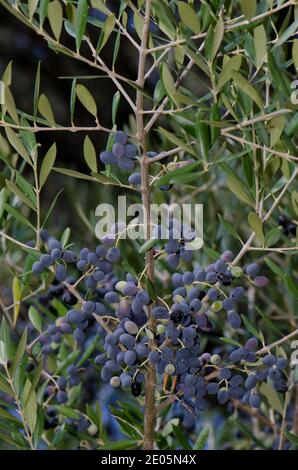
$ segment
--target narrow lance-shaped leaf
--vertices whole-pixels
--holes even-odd
[[[31,200],[20,190],[16,184],[9,180],[6,180],[6,184],[8,189],[18,197],[21,201],[27,205],[32,209],[35,211],[36,209]]]
[[[283,132],[286,123],[286,119],[284,115],[280,115],[282,116],[277,116],[273,118],[270,122],[270,147],[274,147],[279,140]]]
[[[47,17],[47,12],[49,1],[50,0],[40,0],[39,11],[39,19],[40,27],[42,27],[46,17]]]
[[[10,143],[14,148],[18,154],[22,156],[27,163],[32,166],[32,162],[28,153],[25,147],[21,141],[18,136],[12,129],[8,128],[5,129],[8,140]]]
[[[47,179],[54,165],[57,153],[57,149],[56,144],[55,142],[48,151],[43,160],[40,172],[40,187],[42,187]]]
[[[98,54],[103,48],[107,42],[110,36],[114,29],[115,23],[115,16],[114,14],[110,14],[107,18],[103,26],[96,50]]]
[[[256,0],[240,0],[240,3],[242,11],[244,15],[247,20],[251,20],[255,15],[256,11]]]
[[[54,126],[55,124],[55,120],[52,108],[50,103],[46,95],[42,94],[39,99],[38,104],[38,109],[41,115],[48,121],[50,125]]]
[[[167,94],[174,103],[177,104],[177,102],[175,98],[176,90],[175,83],[167,64],[163,63],[161,67],[160,73],[163,86]]]
[[[211,51],[210,60],[213,61],[217,53],[222,41],[224,33],[224,24],[222,16],[220,16],[214,30],[212,45]]]
[[[19,119],[15,103],[14,98],[8,86],[5,86],[4,89],[4,96],[5,106],[13,121],[19,125]]]
[[[77,51],[79,51],[84,34],[86,26],[87,21],[88,9],[88,5],[87,0],[79,0],[78,3],[76,17],[76,45]]]
[[[29,18],[31,21],[36,10],[38,3],[39,0],[28,0],[29,16]]]
[[[29,318],[32,324],[37,331],[41,333],[42,329],[42,322],[40,314],[37,310],[32,304],[29,308],[29,313],[28,311]]]
[[[31,392],[31,383],[29,379],[28,379],[25,384],[24,391],[25,404],[24,411],[24,417],[31,433],[32,434],[33,434],[36,426],[37,420],[37,397],[35,391]],[[27,399],[27,398],[30,392],[30,396],[29,399]]]
[[[97,116],[97,106],[93,97],[89,91],[84,85],[78,84],[76,87],[76,93],[78,98],[82,104],[87,110],[91,114],[95,117]]]
[[[229,175],[227,179],[227,183],[230,190],[241,200],[247,204],[254,206],[254,202],[248,191],[243,184],[239,179],[235,178],[231,175]]]
[[[121,96],[119,91],[117,91],[114,96],[113,98],[112,107],[112,120],[114,126],[116,122],[116,120],[117,112],[119,107]]]
[[[224,62],[223,68],[219,76],[217,88],[219,90],[230,80],[232,76],[232,72],[234,71],[238,72],[241,66],[242,60],[242,55],[240,54],[231,58],[227,58]]]
[[[266,41],[267,41],[265,28],[262,24],[254,29],[254,43],[256,59],[256,65],[258,69],[263,65],[267,58],[267,48]]]
[[[245,93],[257,104],[260,109],[263,109],[263,103],[261,98],[255,89],[240,73],[236,72],[232,72],[232,77],[237,86]]]
[[[11,371],[11,375],[14,376],[19,366],[25,352],[27,343],[27,327],[26,327],[19,342],[16,352]]]
[[[294,64],[297,70],[298,68],[298,39],[296,39],[293,41],[292,52],[292,56]]]
[[[33,104],[33,108],[34,118],[36,118],[37,113],[38,109],[38,105],[40,88],[40,61],[39,61],[36,74],[34,90]]]
[[[76,94],[76,88],[77,82],[75,78],[72,82],[71,92],[70,101],[70,110],[71,124],[74,125],[74,114],[75,110]]]
[[[248,222],[250,226],[252,229],[256,234],[257,239],[259,240],[262,245],[264,245],[264,235],[263,230],[262,221],[259,216],[255,213],[254,212],[250,212],[248,216]]]
[[[97,158],[95,149],[93,144],[89,136],[86,136],[85,140],[84,141],[84,149],[83,147],[84,153],[84,157],[87,164],[91,171],[97,173]]]
[[[19,279],[20,278],[15,277],[13,278],[12,289],[13,294],[14,310],[14,315],[13,322],[15,326],[19,315],[20,308],[22,295],[22,285]]]
[[[199,19],[194,10],[190,5],[184,2],[180,1],[177,3],[178,7],[179,13],[182,23],[190,29],[194,34],[198,34],[200,31],[200,23]]]
[[[4,71],[2,78],[3,83],[7,86],[9,86],[11,85],[12,73],[12,61],[10,61]]]
[[[63,11],[62,6],[59,0],[55,0],[50,3],[49,4],[47,10],[49,20],[51,28],[57,41],[59,41],[63,23]]]

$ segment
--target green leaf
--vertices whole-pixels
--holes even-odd
[[[291,199],[291,203],[294,211],[297,217],[298,217],[298,192],[294,190],[293,192],[292,190]]]
[[[27,399],[31,389],[31,383],[29,379],[27,379],[24,389],[24,396],[26,404],[23,411],[24,417],[27,424],[28,422],[28,426],[30,430],[31,434],[33,434],[36,426],[37,420],[37,397],[35,391],[33,390],[30,395],[29,399]]]
[[[40,88],[40,61],[39,61],[36,74],[34,90],[33,104],[33,108],[34,118],[36,118],[38,109],[38,105]]]
[[[203,450],[206,444],[209,434],[209,428],[207,427],[205,427],[200,433],[194,445],[193,449],[196,450]]]
[[[118,90],[113,97],[112,106],[112,122],[114,126],[116,122],[116,120],[117,112],[119,107],[121,96],[120,92]]]
[[[14,313],[13,322],[15,326],[18,318],[21,303],[22,293],[22,285],[18,277],[14,277],[13,279],[12,286],[13,299],[14,307]]]
[[[24,194],[24,195],[28,197],[34,206],[36,206],[36,196],[35,191],[31,184],[19,173],[16,173],[16,183],[17,185]]]
[[[285,115],[281,115],[275,117],[271,119],[270,124],[270,147],[273,148],[279,140],[284,130],[286,122],[286,118]]]
[[[16,423],[19,425],[22,423],[15,417],[15,416],[4,409],[2,408],[0,408],[0,417]]]
[[[264,237],[263,226],[262,221],[258,215],[259,214],[253,213],[255,212],[250,212],[248,215],[248,222],[250,226],[255,233],[257,238],[263,246],[264,244]]]
[[[47,16],[48,16],[51,28],[58,43],[60,36],[61,32],[63,23],[63,11],[62,6],[59,0],[55,0],[51,2],[50,2],[47,9]]]
[[[224,56],[228,58],[224,61],[224,65],[218,79],[218,83],[217,87],[219,91],[232,77],[232,72],[234,71],[238,72],[241,66],[242,60],[242,55],[241,54],[237,55],[236,55],[231,58]]]
[[[292,52],[292,56],[295,68],[298,69],[298,39],[295,39],[293,42]]]
[[[185,435],[185,434],[179,426],[180,425],[176,425],[172,424],[172,430],[178,441],[181,445],[184,451],[185,450],[191,450],[191,448],[188,441],[187,435]]]
[[[298,299],[298,288],[297,281],[295,282],[289,275],[285,275],[284,277],[287,287],[292,294]]]
[[[1,220],[5,210],[6,201],[8,197],[8,192],[5,187],[1,189],[0,194],[0,222]]]
[[[224,33],[224,22],[222,16],[220,16],[214,29],[212,43],[211,51],[210,56],[210,60],[213,61],[216,56],[217,53],[223,39]]]
[[[6,365],[7,363],[8,358],[7,358],[5,345],[3,341],[1,339],[0,344],[0,365]]]
[[[110,442],[109,444],[98,447],[99,450],[125,450],[133,448],[139,447],[140,445],[139,441],[135,441],[130,439],[128,440],[121,440],[117,442]]]
[[[96,182],[96,178],[92,177],[93,176],[86,175],[77,171],[73,170],[55,167],[54,166],[53,170],[59,173],[65,174],[65,175],[73,177],[90,181]]]
[[[255,102],[262,111],[263,109],[263,103],[261,98],[253,86],[239,73],[234,71],[231,75],[232,75],[232,78],[237,86]]]
[[[228,344],[238,347],[242,347],[241,343],[238,342],[230,338],[222,337],[218,338],[223,342],[227,344]]]
[[[77,51],[79,51],[84,34],[87,22],[88,9],[88,5],[87,0],[78,0],[78,3],[76,15],[76,45]]]
[[[8,140],[17,153],[22,156],[27,163],[32,166],[32,162],[28,153],[25,147],[21,141],[18,136],[12,129],[8,128],[5,129],[5,130]]]
[[[232,175],[228,175],[227,179],[227,183],[229,188],[236,196],[236,197],[244,202],[249,205],[254,206],[254,202],[251,195],[249,193],[242,182],[237,178],[233,177]]]
[[[46,95],[42,94],[39,98],[38,103],[38,109],[41,115],[48,121],[50,125],[55,126],[55,119],[51,105]]]
[[[170,39],[174,38],[176,32],[175,23],[175,19],[171,9],[168,4],[165,0],[153,0],[153,13],[157,20],[159,27]]]
[[[280,240],[281,234],[280,230],[277,227],[273,227],[265,236],[265,244],[268,248],[269,247],[273,246]]]
[[[254,29],[254,44],[256,59],[256,65],[258,69],[260,68],[267,59],[267,41],[265,28],[262,24]]]
[[[28,316],[29,314],[29,319],[36,330],[41,333],[42,331],[42,319],[40,314],[37,310],[32,304],[29,308]]]
[[[11,372],[12,377],[14,377],[20,364],[26,349],[27,341],[27,327],[26,327],[19,342],[15,355],[12,367]]]
[[[101,51],[107,42],[110,36],[114,29],[115,23],[115,15],[110,13],[105,22],[102,29],[97,46],[96,50],[97,54]]]
[[[179,12],[180,17],[183,24],[187,27],[195,34],[201,33],[200,32],[201,28],[200,27],[200,23],[199,19],[194,10],[190,5],[184,2],[178,0],[177,4]]]
[[[80,415],[79,411],[71,408],[65,405],[55,405],[54,408],[60,413],[69,418],[74,419],[79,419]]]
[[[232,236],[237,239],[242,243],[242,240],[240,236],[230,223],[226,220],[225,221],[224,217],[219,214],[218,215],[218,216],[225,229],[230,233],[231,233]]]
[[[99,182],[105,185],[120,186],[121,186],[120,182],[117,180],[113,178],[111,178],[105,175],[106,174],[92,172],[91,175]]]
[[[28,0],[29,17],[29,18],[31,21],[36,10],[39,0]]]
[[[61,244],[64,249],[66,248],[67,244],[69,241],[71,233],[71,230],[68,226],[63,232],[62,236],[61,237]]]
[[[78,98],[82,104],[87,110],[87,111],[95,117],[97,116],[97,106],[93,97],[89,91],[84,85],[78,84],[76,87],[76,93]]]
[[[184,166],[175,170],[171,171],[165,175],[156,180],[156,185],[162,185],[174,182],[177,184],[178,182],[182,180],[183,176],[189,174],[197,179],[199,175],[193,170],[196,170],[199,165],[200,167],[200,162],[195,162],[197,163],[192,163]]]
[[[86,136],[84,142],[83,151],[84,153],[84,157],[87,164],[91,171],[97,173],[97,158],[95,149],[93,144],[89,136]]]
[[[92,7],[98,10],[107,15],[111,12],[109,10],[105,5],[105,4],[103,0],[91,0],[91,3]]]
[[[70,103],[70,112],[71,122],[73,126],[74,124],[74,117],[76,98],[76,88],[77,82],[75,78],[72,82],[71,92]]]
[[[298,436],[297,436],[292,433],[288,431],[284,431],[284,433],[286,437],[290,442],[296,446],[298,446]]]
[[[19,119],[14,98],[11,92],[9,87],[5,85],[4,88],[4,103],[7,110],[9,114],[15,123],[19,125]]]
[[[260,387],[259,389],[261,394],[265,396],[268,402],[268,405],[276,411],[282,416],[283,414],[283,406],[279,396],[272,386],[267,383],[263,382]]]
[[[159,132],[163,135],[170,141],[183,149],[188,153],[194,156],[195,157],[197,157],[197,153],[188,145],[180,138],[178,137],[174,134],[160,127],[158,128],[158,132]]]
[[[291,23],[289,27],[281,34],[278,40],[274,45],[272,49],[273,50],[277,49],[279,47],[287,41],[288,41],[289,38],[297,32],[298,24],[298,19],[295,20],[295,21]]]
[[[242,11],[244,15],[247,20],[251,20],[255,15],[256,11],[256,0],[240,0],[240,3]]]
[[[11,85],[12,77],[12,61],[10,61],[6,67],[3,74],[2,79],[3,83],[7,86],[9,87]]]
[[[49,1],[50,0],[40,0],[39,11],[39,23],[41,28],[43,24],[45,19],[47,16],[47,12]]]
[[[36,208],[28,197],[25,195],[23,193],[18,187],[18,186],[11,181],[10,180],[6,180],[6,184],[8,189],[18,197],[21,201],[27,205],[32,209],[36,212]]]
[[[273,83],[280,91],[282,93],[287,97],[290,95],[290,91],[288,86],[284,78],[283,73],[282,74],[279,66],[278,66],[274,57],[272,53],[268,50],[268,65],[269,69],[272,79]]]
[[[282,279],[283,279],[284,275],[284,271],[274,262],[269,258],[265,257],[264,260],[267,265],[271,270],[272,272]]]
[[[42,164],[40,172],[40,187],[42,187],[46,181],[54,165],[57,153],[57,149],[56,144],[55,142],[50,148],[44,158]]]
[[[241,315],[241,317],[244,323],[247,330],[254,336],[260,339],[260,335],[258,330],[252,324],[245,315]]]
[[[178,105],[177,101],[175,97],[176,91],[175,83],[174,80],[166,63],[163,63],[160,68],[160,73],[161,79],[164,89],[171,100],[177,105]]]
[[[152,238],[148,240],[139,248],[139,253],[144,253],[148,251],[157,243],[157,239],[156,238]]]
[[[9,396],[12,394],[12,391],[8,383],[0,376],[0,390]],[[1,341],[0,344],[0,363],[6,363],[5,353],[3,350],[4,345],[3,341]],[[2,344],[3,346],[1,346],[1,342]]]

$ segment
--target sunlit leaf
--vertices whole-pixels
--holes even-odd
[[[56,144],[55,142],[48,151],[44,158],[41,166],[40,175],[40,187],[42,187],[46,181],[54,165],[57,153],[57,149]]]
[[[86,136],[85,140],[84,141],[84,157],[87,164],[91,171],[96,173],[97,171],[97,157],[95,149],[93,144],[89,136]]]
[[[59,0],[54,0],[48,4],[47,13],[49,20],[51,28],[57,41],[59,41],[63,23],[63,11],[62,6]]]
[[[78,98],[82,104],[87,110],[91,114],[95,117],[97,116],[97,107],[95,101],[93,97],[89,91],[84,85],[78,84],[76,87],[76,93]]]

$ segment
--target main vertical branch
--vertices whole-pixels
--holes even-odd
[[[138,143],[141,150],[141,188],[142,200],[145,217],[145,230],[146,240],[151,237],[150,191],[149,184],[149,166],[147,162],[146,147],[146,133],[144,123],[144,96],[142,92],[145,84],[145,71],[148,39],[150,26],[151,0],[145,0],[145,12],[139,56],[138,73],[137,84],[139,88],[137,92],[136,101],[136,114],[137,136]],[[153,365],[149,365],[146,375],[145,417],[144,418],[144,439],[143,448],[151,451],[154,447],[155,413],[155,369]],[[146,273],[149,280],[154,283],[154,259],[152,250],[149,250],[146,255]],[[148,327],[151,331],[155,332],[155,322],[152,316],[151,305],[148,308]],[[153,348],[153,341],[150,340],[149,348]]]

